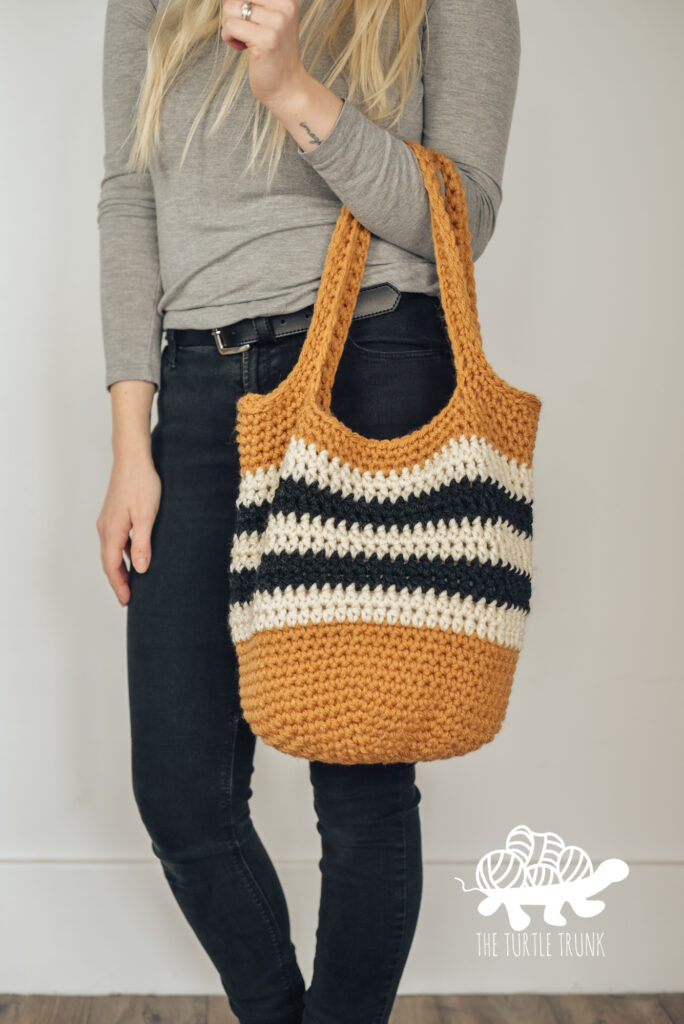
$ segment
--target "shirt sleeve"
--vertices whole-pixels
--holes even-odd
[[[156,11],[151,0],[108,0],[105,20],[102,87],[105,136],[104,169],[97,211],[100,257],[100,301],[105,363],[105,385],[108,390],[116,380],[139,379],[152,381],[159,389],[162,319],[157,310],[161,289],[155,198],[150,174],[130,172],[126,166],[132,140],[134,111],[147,61],[146,36]]]
[[[422,144],[438,150],[452,160],[461,177],[465,190],[474,261],[482,254],[492,234],[502,198],[502,177],[517,87],[520,58],[520,29],[516,0],[429,0],[423,42],[423,121]],[[340,200],[365,227],[383,239],[435,262],[428,199],[416,157],[399,135],[374,123],[347,99],[332,130],[313,151],[297,147],[301,159],[317,171]]]

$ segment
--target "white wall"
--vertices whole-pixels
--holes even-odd
[[[422,914],[400,992],[633,991],[682,989],[680,923],[684,915],[683,825],[681,812],[682,628],[681,460],[682,352],[681,52],[684,8],[677,0],[520,1],[523,61],[498,225],[492,244],[475,268],[487,356],[501,375],[544,399],[536,456],[535,599],[506,723],[494,743],[463,759],[419,765],[425,866]],[[0,990],[22,992],[221,992],[215,972],[180,914],[152,855],[130,791],[124,636],[125,616],[102,574],[95,523],[107,485],[110,461],[109,399],[103,387],[95,212],[101,172],[102,125],[99,89],[105,0],[23,4],[3,0],[0,44],[2,87],[2,373],[2,715],[0,719]],[[519,822],[582,846],[595,861],[618,856],[630,865],[630,877],[606,891],[606,910],[594,921],[568,916],[568,931],[603,931],[604,958],[482,958],[477,955],[476,932],[510,930],[502,911],[487,921],[453,879],[459,873],[472,885],[475,863]],[[302,970],[309,979],[317,902],[319,846],[305,764],[258,743],[253,817],[286,885]],[[534,909],[531,930],[550,930]]]

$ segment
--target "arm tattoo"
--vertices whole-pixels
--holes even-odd
[[[306,130],[310,137],[311,141],[316,142],[314,143],[320,144],[322,140],[313,132],[305,122],[299,122],[300,126]]]

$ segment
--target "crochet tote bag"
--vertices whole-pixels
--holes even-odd
[[[451,160],[438,151],[404,139],[416,155],[428,194],[442,304],[455,361],[456,386],[448,403],[427,424],[399,438],[368,439],[349,428],[330,413],[331,389],[363,278],[370,233],[343,205],[330,242],[308,332],[298,360],[287,377],[270,393],[247,392],[238,399],[236,430],[241,475],[230,555],[228,624],[238,658],[240,701],[245,719],[264,742],[296,757],[344,764],[427,761],[465,754],[492,740],[503,723],[529,608],[531,591],[532,461],[541,402],[536,395],[517,389],[496,374],[483,355],[477,312],[470,236],[463,185]]]

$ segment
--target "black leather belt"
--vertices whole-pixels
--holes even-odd
[[[261,340],[270,340],[308,330],[314,308],[313,304],[294,312],[265,316],[247,317],[227,326],[210,329],[190,329],[168,328],[165,332],[168,338],[173,337],[175,343],[182,346],[191,345],[215,345],[222,355],[243,351],[253,342]],[[402,295],[414,293],[403,293],[388,282],[360,289],[353,316],[355,320],[395,310]]]

